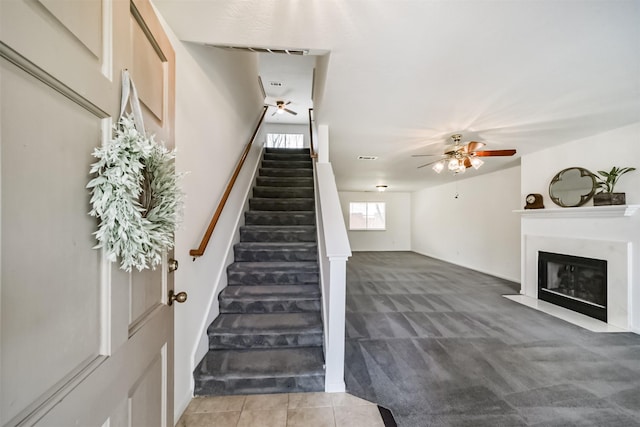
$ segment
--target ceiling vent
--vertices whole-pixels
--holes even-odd
[[[299,49],[274,49],[259,47],[230,46],[222,45],[205,44],[206,46],[219,48],[227,50],[236,51],[246,51],[260,53],[284,54],[287,55],[296,55],[300,56],[309,54],[309,50]]]
[[[377,160],[378,157],[376,156],[358,156],[357,159],[360,160]]]

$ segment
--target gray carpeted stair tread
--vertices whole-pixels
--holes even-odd
[[[291,177],[279,177],[261,176],[256,177],[256,185],[260,186],[277,187],[313,187],[314,185],[313,177],[297,177],[299,176]]]
[[[298,225],[315,225],[315,211],[264,211],[253,210],[245,212],[245,225],[277,225],[281,226]]]
[[[318,262],[235,262],[227,267],[227,281],[229,285],[317,285],[319,279]]]
[[[236,313],[220,314],[208,328],[209,346],[210,350],[229,349],[274,348],[289,348],[315,346],[321,346],[323,342],[323,326],[319,311],[311,311],[309,312],[283,313]]]
[[[313,169],[307,168],[271,168],[261,167],[259,171],[260,176],[271,177],[313,177]]]
[[[268,160],[287,161],[292,160],[301,161],[305,161],[307,162],[311,160],[309,153],[294,153],[272,152],[265,152],[263,158],[263,159]]]
[[[261,164],[261,168],[269,168],[292,169],[312,169],[313,167],[311,159],[303,161],[297,160],[263,160]]]
[[[321,347],[307,347],[309,348],[282,349],[232,350],[213,352],[209,352],[198,367],[198,371],[202,373],[204,377],[215,378],[253,378],[278,377],[294,375],[311,375],[324,374],[323,366],[324,362],[323,351]]]
[[[315,202],[314,198],[309,197],[285,198],[286,199],[274,198],[254,197],[249,199],[250,210],[275,211],[307,211],[314,210]]]
[[[255,334],[270,335],[277,335],[291,333],[322,333],[322,321],[319,313],[315,312],[309,313],[283,313],[249,314],[244,313],[238,314],[220,314],[209,327],[207,332],[211,335],[251,335]]]
[[[253,193],[254,198],[273,198],[282,199],[305,198],[313,198],[314,194],[314,187],[280,187],[258,186],[254,186]]]
[[[323,391],[324,385],[323,351],[321,347],[310,347],[308,348],[280,349],[230,350],[209,352],[196,368],[195,389],[195,394],[199,396],[210,395],[243,394],[297,392]]]
[[[261,241],[284,242],[292,242],[296,241],[315,242],[317,239],[315,225],[282,226],[280,225],[246,225],[240,227],[240,235],[241,241]]]
[[[251,286],[234,285],[225,287],[219,295],[220,313],[270,313],[319,312],[321,308],[321,294],[318,286],[300,285],[275,285]]]
[[[228,298],[241,298],[270,300],[319,298],[321,294],[318,287],[302,285],[274,285],[266,286],[227,286],[220,294],[221,297]]]
[[[313,242],[241,242],[235,245],[237,247],[254,249],[261,250],[291,250],[302,249],[313,250],[317,248],[317,243]]]
[[[296,271],[301,271],[318,272],[318,264],[315,262],[233,262],[227,269],[231,271],[245,271],[249,270],[256,271],[281,271],[285,272]]]
[[[317,261],[317,244],[313,242],[240,242],[234,246],[235,262],[252,262],[283,261],[291,262],[300,261]]]
[[[265,149],[265,153],[276,153],[285,154],[289,153],[292,154],[306,154],[308,157],[310,154],[310,149],[308,148],[278,148],[268,147],[266,148]]]

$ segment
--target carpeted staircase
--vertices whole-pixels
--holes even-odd
[[[208,328],[209,351],[194,372],[196,395],[208,395],[322,391],[324,387],[323,329],[320,313],[320,298],[314,206],[313,171],[308,149],[272,149],[267,147],[250,201],[250,210],[245,213],[245,225],[240,228],[240,242],[234,248],[235,262],[227,268],[228,286],[219,294],[220,314]]]

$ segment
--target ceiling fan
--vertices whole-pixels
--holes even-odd
[[[277,109],[273,112],[272,116],[276,114],[281,114],[285,112],[286,112],[293,115],[297,115],[297,112],[296,112],[285,107],[290,104],[291,104],[291,100],[286,102],[281,100],[277,100],[279,101],[276,101],[276,105],[270,104],[266,104],[269,106],[274,107]]]
[[[433,170],[439,173],[447,166],[449,170],[455,173],[464,173],[466,169],[472,166],[477,170],[484,162],[480,157],[512,156],[516,153],[516,149],[492,150],[481,150],[486,144],[482,142],[472,141],[465,144],[460,144],[462,134],[454,134],[451,137],[454,142],[454,146],[446,148],[444,154],[440,155],[441,159],[418,166],[419,169],[433,164]],[[434,156],[428,155],[413,155],[412,157]]]

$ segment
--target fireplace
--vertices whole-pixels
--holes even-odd
[[[603,260],[562,254],[538,251],[538,298],[543,300],[572,310],[603,321],[607,323],[607,261]]]

